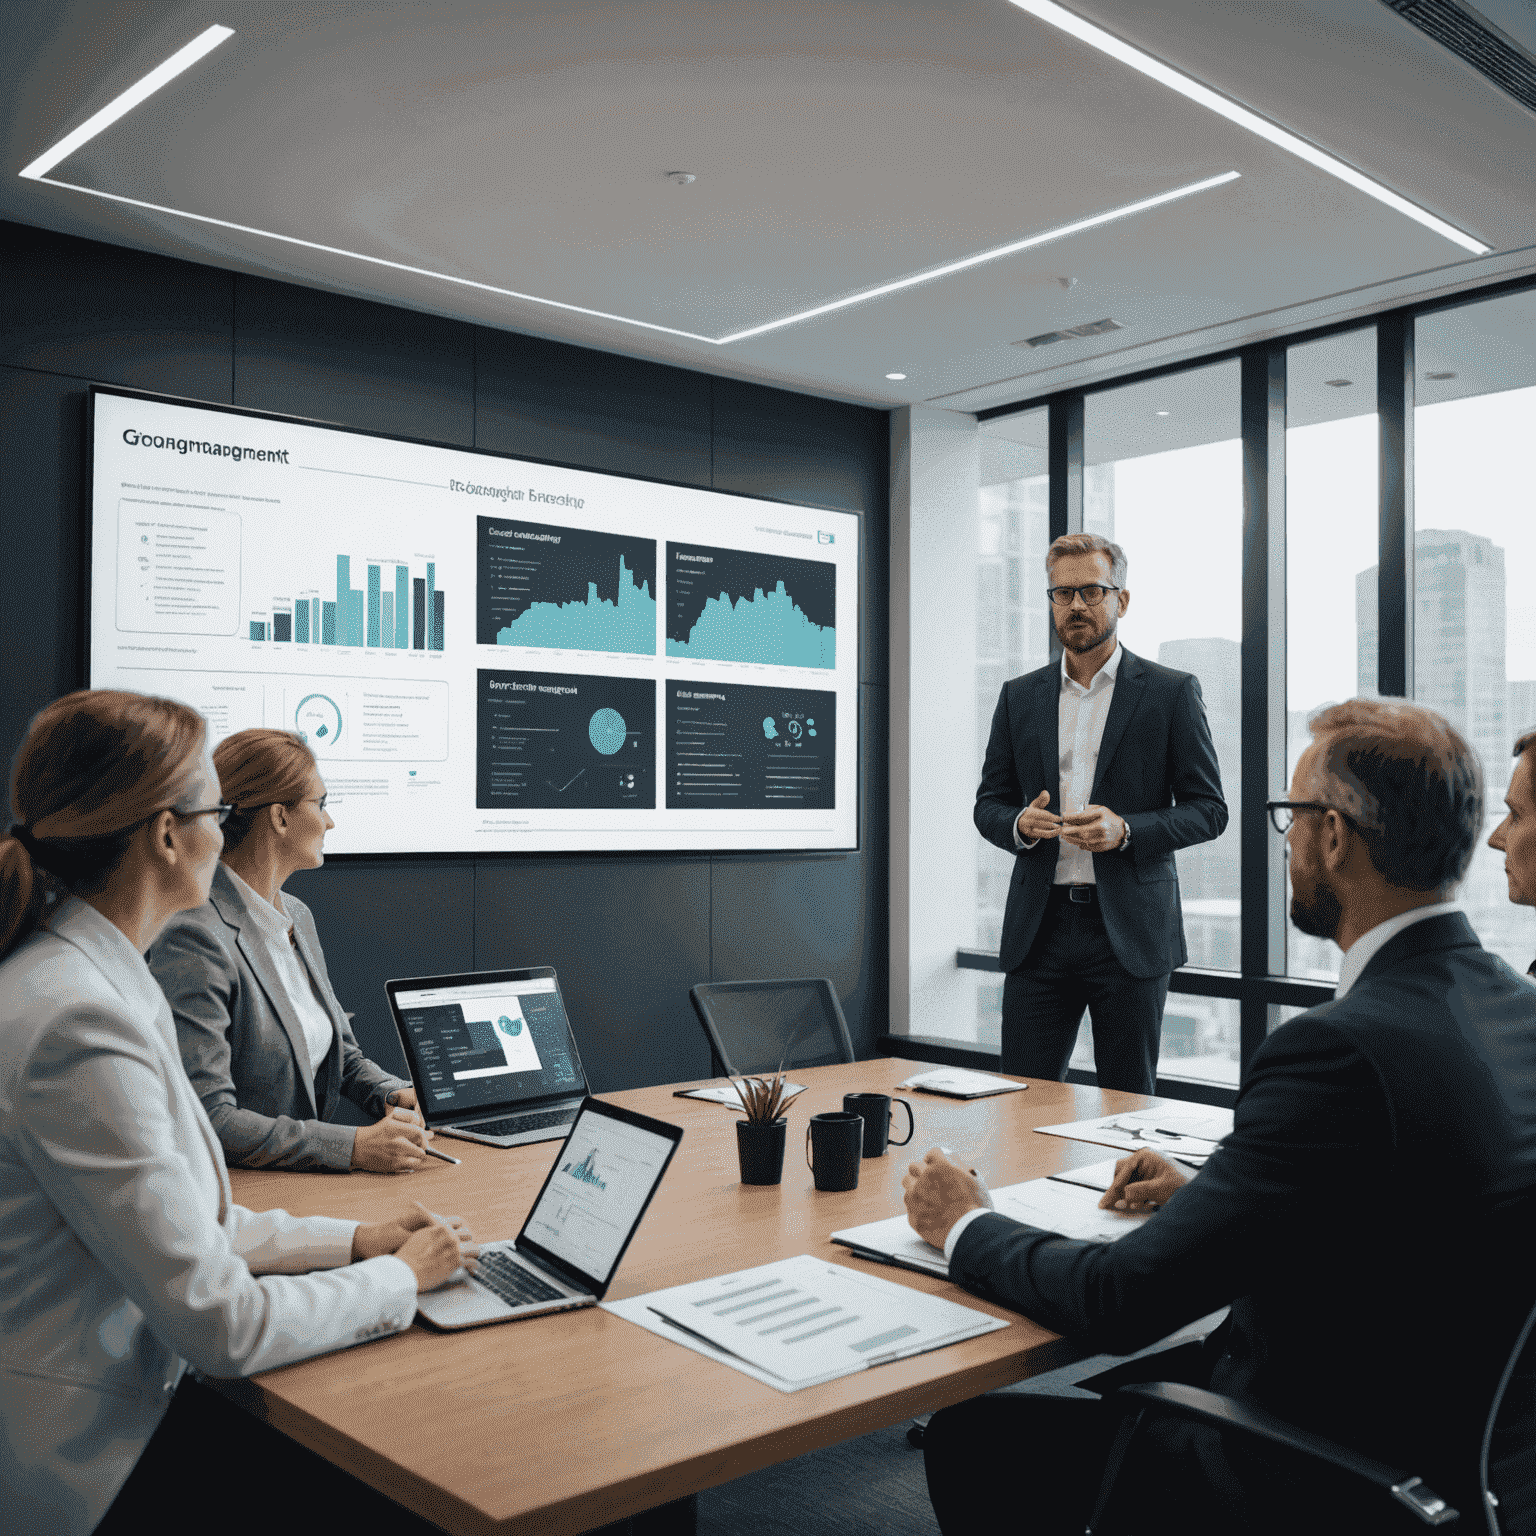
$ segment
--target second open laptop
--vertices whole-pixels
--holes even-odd
[[[424,1122],[431,1131],[502,1147],[564,1138],[589,1090],[553,967],[530,968],[387,981],[386,993]]]

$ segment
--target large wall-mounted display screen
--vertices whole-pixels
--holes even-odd
[[[402,441],[285,419],[101,389],[92,391],[89,684],[178,697],[206,715],[214,742],[245,727],[274,726],[301,732],[319,759],[336,825],[326,845],[334,853],[851,848],[857,845],[859,519],[853,515]]]

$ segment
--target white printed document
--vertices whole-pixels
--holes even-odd
[[[793,1391],[1009,1326],[1008,1322],[969,1307],[804,1254],[785,1260],[602,1305],[608,1310],[729,1365],[782,1391]]]
[[[1024,1182],[991,1191],[995,1209],[1003,1215],[1041,1229],[1079,1240],[1113,1242],[1139,1226],[1149,1215],[1099,1210],[1098,1201],[1108,1184],[1090,1185],[1053,1176]],[[942,1249],[931,1246],[919,1237],[904,1214],[831,1234],[832,1240],[867,1258],[946,1277],[948,1270]],[[1107,1166],[1112,1177],[1113,1163],[1094,1167]]]
[[[721,1105],[736,1110],[743,1110],[739,1089],[733,1081],[722,1086],[708,1086],[675,1091],[673,1097],[697,1099]],[[786,1079],[783,1085],[783,1092],[780,1103],[781,1108],[806,1090],[805,1086]]]
[[[1130,1151],[1149,1149],[1164,1155],[1197,1163],[1202,1162],[1233,1129],[1233,1111],[1210,1106],[1186,1104],[1151,1108],[1051,1126],[1035,1127],[1038,1132]]]

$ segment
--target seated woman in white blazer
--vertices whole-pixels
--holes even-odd
[[[228,736],[212,754],[222,799],[236,806],[225,823],[223,852],[205,905],[172,918],[146,958],[170,1005],[184,1066],[219,1138],[229,1165],[307,1170],[407,1172],[422,1164],[430,1134],[422,1126],[411,1085],[366,1059],[331,986],[315,924],[305,903],[281,889],[293,871],[322,866],[324,836],[335,824],[327,813],[325,787],[310,747],[294,732],[256,728]],[[336,1121],[341,1098],[357,1103],[375,1122],[363,1128]]]
[[[418,1291],[439,1284],[475,1249],[421,1208],[386,1225],[252,1212],[233,1204],[221,1147],[182,1067],[169,1009],[142,956],[171,915],[204,902],[222,844],[218,787],[201,717],[183,705],[123,692],[76,692],[38,714],[15,760],[12,829],[0,842],[0,1472],[6,1536],[82,1536],[99,1525],[121,1491],[133,1509],[111,1511],[112,1529],[185,1530],[218,1515],[182,1503],[208,1480],[207,1447],[197,1444],[197,1416],[172,1404],[186,1363],[212,1376],[243,1376],[407,1328]],[[130,1478],[146,1447],[174,1432],[192,1443],[158,1446],[153,1479]],[[226,1488],[248,1485],[253,1470],[231,1446]]]

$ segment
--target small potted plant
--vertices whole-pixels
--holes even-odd
[[[741,1183],[757,1185],[776,1185],[780,1183],[786,1144],[787,1124],[783,1114],[785,1081],[782,1069],[769,1081],[753,1076],[733,1080],[746,1116],[736,1121]]]

